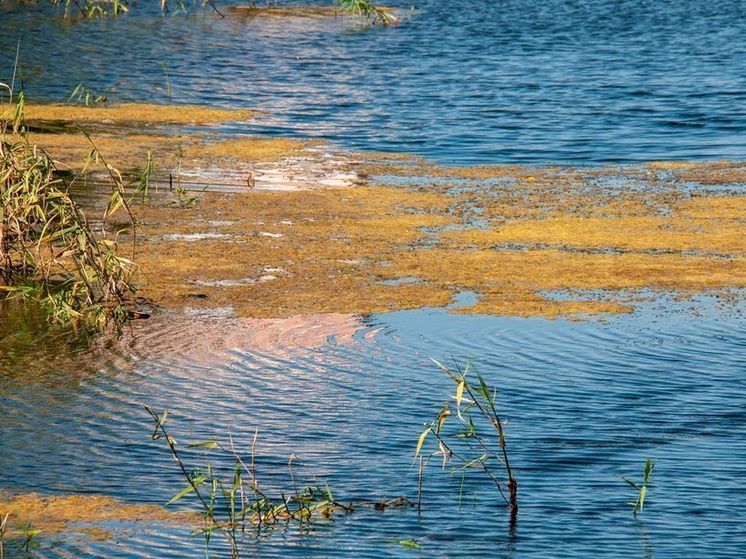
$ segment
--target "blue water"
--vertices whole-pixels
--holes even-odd
[[[149,423],[141,404],[171,410],[170,427],[180,443],[214,438],[226,442],[228,427],[246,454],[256,427],[260,429],[256,466],[265,489],[288,488],[287,457],[295,452],[297,477],[328,482],[339,500],[417,495],[417,470],[411,466],[414,446],[423,423],[431,419],[454,386],[428,359],[462,362],[470,355],[489,383],[500,388],[499,406],[506,423],[510,455],[521,487],[517,529],[509,529],[508,514],[490,482],[473,473],[459,505],[460,480],[432,465],[426,472],[422,517],[414,511],[362,511],[302,530],[289,527],[245,539],[245,556],[362,557],[410,556],[469,557],[743,557],[746,523],[743,506],[746,453],[746,346],[742,304],[732,307],[707,298],[693,303],[646,304],[634,315],[587,322],[455,316],[443,310],[409,311],[365,318],[353,340],[330,340],[318,347],[296,346],[290,337],[278,340],[274,349],[237,348],[224,357],[223,364],[202,365],[181,355],[193,342],[187,337],[162,339],[168,320],[141,325],[139,334],[152,353],[146,358],[111,358],[94,373],[36,366],[35,380],[0,377],[0,469],[5,489],[50,493],[91,492],[115,495],[127,501],[162,503],[182,488],[177,469],[162,444],[149,440]],[[66,535],[46,538],[36,557],[197,557],[201,541],[184,529],[136,525],[118,529],[115,540],[93,543]],[[635,520],[627,503],[635,496],[620,476],[640,479],[647,456],[657,463],[645,511]],[[420,552],[390,542],[411,538],[423,545]],[[207,458],[187,454],[189,464],[202,464]],[[226,556],[217,539],[215,556]]]
[[[64,100],[79,82],[114,99],[248,106],[266,112],[266,116],[238,131],[320,137],[354,149],[416,153],[444,163],[603,163],[678,159],[745,158],[746,119],[746,3],[739,1],[704,2],[693,0],[675,2],[531,0],[450,2],[423,0],[398,28],[367,28],[345,20],[260,20],[231,16],[221,19],[207,12],[189,18],[160,16],[154,6],[139,6],[125,19],[68,23],[40,15],[50,13],[47,8],[0,9],[0,77],[10,77],[17,39],[21,39],[21,66],[27,95],[38,100]],[[171,84],[172,98],[168,98],[163,62]],[[397,0],[390,4],[409,8],[410,2]]]

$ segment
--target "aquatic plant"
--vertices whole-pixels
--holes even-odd
[[[632,507],[632,513],[635,518],[639,512],[642,512],[648,491],[649,482],[655,466],[655,461],[648,457],[645,462],[643,480],[640,484],[638,484],[626,477],[621,478],[638,492],[636,500],[629,503]]]
[[[450,396],[433,420],[425,424],[425,428],[420,435],[415,450],[415,459],[420,458],[420,486],[418,503],[421,503],[421,489],[422,469],[433,457],[440,456],[443,469],[450,463],[453,472],[465,477],[467,470],[478,470],[483,472],[494,485],[508,506],[512,524],[516,520],[518,508],[517,496],[518,485],[510,463],[503,423],[496,406],[497,388],[490,389],[483,378],[474,368],[469,360],[463,370],[458,367],[453,371],[434,359],[436,365],[456,383],[455,395]],[[437,447],[430,455],[423,456],[422,451],[428,436],[435,440]],[[498,469],[503,469],[505,479],[501,479]],[[471,376],[475,377],[476,382],[472,383]]]
[[[37,543],[35,538],[41,533],[41,530],[33,528],[32,523],[27,523],[22,530],[22,534],[24,538],[23,542],[21,544],[21,549],[26,552],[30,551],[30,549],[34,547],[38,547],[38,543]]]
[[[399,22],[395,15],[388,10],[378,6],[369,0],[335,0],[336,6],[341,10],[348,13],[361,16],[367,19],[373,23],[378,23],[385,26],[394,25]]]
[[[4,555],[4,550],[5,534],[7,523],[9,517],[9,513],[7,513],[0,518],[0,559],[4,559],[5,553]]]
[[[422,545],[417,542],[416,540],[412,539],[403,539],[405,540],[400,540],[396,542],[394,542],[401,546],[408,549],[421,549]]]
[[[165,85],[168,99],[172,99],[172,88],[168,70],[167,60],[162,60],[162,67],[164,75],[165,81]]]
[[[131,297],[135,290],[133,280],[135,266],[132,260],[120,255],[116,238],[109,238],[104,227],[99,235],[95,234],[86,217],[69,193],[76,180],[59,174],[50,156],[41,147],[31,144],[23,133],[23,97],[22,93],[15,104],[10,101],[6,111],[0,115],[0,291],[25,302],[34,302],[46,311],[51,321],[62,324],[85,324],[100,330],[113,323],[120,324],[132,315]],[[133,254],[135,240],[134,223],[121,174],[105,162],[85,131],[92,147],[85,169],[95,161],[103,161],[112,183],[112,193],[103,220],[123,207],[133,229]],[[12,137],[7,134],[8,128],[16,132]]]
[[[108,17],[112,16],[115,17],[129,12],[130,0],[48,0],[49,3],[55,6],[64,6],[65,18],[74,13],[86,19]],[[224,17],[213,0],[201,0],[202,7],[208,6],[220,16]],[[176,13],[188,13],[187,5],[184,0],[175,0],[176,8]],[[169,0],[159,0],[160,7],[163,12],[169,12]]]
[[[97,94],[95,93],[82,83],[79,83],[72,91],[68,98],[68,103],[82,104],[86,106],[92,106],[100,103],[104,103],[108,100],[105,94]]]
[[[121,323],[128,315],[129,294],[134,293],[133,279],[134,263],[119,254],[116,240],[95,236],[85,216],[69,194],[69,184],[59,177],[49,156],[40,148],[24,142],[9,143],[3,140],[0,144],[0,290],[20,299],[36,301],[46,310],[53,321],[63,323],[83,321],[100,329],[112,318]]]
[[[230,549],[231,558],[239,558],[239,537],[249,528],[267,528],[282,523],[308,524],[315,519],[333,520],[335,513],[348,515],[361,507],[368,506],[380,511],[390,508],[410,508],[413,504],[405,497],[377,500],[362,500],[345,504],[336,499],[328,485],[317,484],[302,486],[297,484],[292,465],[297,456],[291,455],[287,461],[291,487],[277,496],[269,496],[262,488],[258,477],[255,459],[258,429],[254,434],[248,457],[245,461],[237,450],[232,436],[229,431],[229,444],[225,446],[216,441],[205,441],[189,444],[185,448],[217,451],[232,462],[229,478],[221,478],[217,469],[209,463],[193,467],[187,466],[176,440],[167,429],[168,411],[158,414],[146,405],[145,409],[153,420],[152,440],[164,440],[169,451],[178,466],[179,472],[186,485],[165,504],[170,505],[188,496],[194,497],[203,517],[203,526],[193,533],[204,536],[207,551],[213,533],[222,534]]]
[[[63,6],[65,17],[75,14],[81,17],[89,19],[94,18],[115,17],[129,12],[130,0],[47,0],[54,6]],[[334,0],[334,4],[340,11],[363,17],[373,23],[387,26],[397,24],[398,20],[394,14],[385,8],[378,6],[370,0]],[[185,0],[173,0],[175,14],[189,14],[189,9]],[[214,0],[199,0],[202,7],[208,7],[221,17],[224,17]],[[161,11],[165,13],[170,11],[171,7],[169,0],[159,0]],[[251,2],[251,6],[255,6],[255,2]]]

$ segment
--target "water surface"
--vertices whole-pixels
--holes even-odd
[[[321,137],[349,148],[416,153],[444,163],[599,163],[681,159],[744,158],[746,154],[746,74],[743,70],[746,50],[746,5],[741,1],[704,2],[687,0],[677,2],[529,0],[450,2],[423,0],[397,29],[366,28],[347,20],[219,18],[208,12],[188,18],[159,15],[156,5],[135,7],[132,14],[117,21],[108,20],[68,23],[41,15],[46,9],[0,7],[0,77],[10,77],[17,39],[21,40],[22,77],[29,98],[62,101],[79,82],[114,99],[246,106],[266,111],[267,117],[234,131]],[[389,3],[407,9],[412,3],[399,0]]]
[[[142,404],[169,411],[179,440],[225,439],[229,427],[244,450],[259,426],[258,468],[268,488],[288,487],[287,457],[295,452],[299,475],[326,480],[341,499],[416,495],[417,473],[410,465],[418,434],[453,387],[429,360],[472,359],[490,382],[498,385],[521,494],[517,530],[510,531],[504,506],[486,482],[468,482],[459,508],[459,481],[434,469],[427,474],[422,518],[413,511],[362,512],[308,529],[287,528],[244,541],[247,557],[495,556],[500,557],[742,557],[746,551],[746,520],[743,507],[746,458],[746,340],[742,303],[705,296],[693,300],[646,303],[633,315],[579,322],[454,315],[442,310],[421,310],[287,327],[277,333],[257,323],[255,336],[237,337],[228,353],[203,353],[207,332],[230,332],[221,318],[195,333],[193,320],[172,320],[168,315],[135,325],[134,342],[90,350],[84,338],[62,336],[30,319],[23,328],[5,316],[0,335],[0,490],[50,493],[105,493],[129,502],[163,503],[183,486],[164,447],[149,439],[150,425]],[[343,148],[416,153],[444,163],[598,163],[746,157],[745,7],[743,2],[475,1],[464,4],[426,0],[396,29],[366,28],[345,20],[249,20],[238,17],[161,17],[154,7],[137,6],[123,19],[64,23],[43,7],[0,5],[0,80],[10,75],[19,37],[24,89],[35,100],[60,101],[80,82],[112,99],[212,104],[265,110],[258,120],[225,128],[232,133],[323,137]],[[34,557],[198,557],[202,546],[186,528],[121,525],[112,540],[86,541],[60,534],[42,538]],[[658,461],[647,510],[635,521],[626,503],[635,497],[620,476],[640,477],[647,456]],[[421,552],[390,543],[411,538],[422,544]]]
[[[127,501],[162,503],[182,487],[174,464],[161,444],[149,440],[149,423],[141,404],[172,411],[172,428],[182,442],[215,438],[225,441],[229,427],[245,451],[259,426],[258,469],[266,488],[288,487],[287,457],[297,453],[297,475],[329,482],[339,499],[416,495],[417,473],[411,466],[417,435],[454,386],[428,359],[464,361],[469,355],[489,381],[500,388],[500,408],[506,418],[511,454],[520,484],[521,508],[516,532],[510,532],[506,511],[490,483],[477,477],[466,483],[461,508],[458,497],[460,480],[434,468],[426,474],[423,516],[413,511],[361,511],[332,523],[319,523],[306,532],[291,527],[247,541],[248,556],[361,557],[406,556],[418,553],[389,543],[413,537],[428,556],[569,557],[741,557],[746,527],[742,504],[746,456],[746,341],[741,304],[735,308],[706,299],[687,303],[646,304],[636,315],[581,322],[452,315],[443,310],[409,311],[365,318],[352,338],[348,328],[324,342],[299,347],[297,333],[254,347],[235,347],[217,365],[189,357],[189,338],[162,336],[162,324],[144,322],[140,332],[148,356],[114,358],[96,374],[37,370],[35,379],[1,376],[0,468],[5,489],[51,493],[87,492],[112,494]],[[198,555],[201,541],[187,536],[188,530],[129,528],[107,543],[54,537],[44,541],[41,556],[181,557]],[[627,503],[634,496],[620,476],[640,477],[645,457],[655,457],[657,464],[647,510],[635,521]]]

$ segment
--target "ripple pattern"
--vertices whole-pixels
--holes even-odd
[[[244,452],[259,427],[257,470],[266,488],[288,487],[287,457],[294,452],[298,477],[326,480],[342,499],[416,494],[417,472],[411,465],[414,445],[423,422],[431,419],[453,386],[428,360],[472,359],[482,373],[501,389],[499,400],[507,425],[512,460],[519,480],[521,507],[517,532],[510,532],[502,502],[478,476],[466,481],[459,508],[460,480],[433,468],[426,472],[423,513],[362,511],[332,523],[320,523],[308,531],[291,527],[244,542],[249,557],[400,557],[414,553],[390,542],[414,538],[430,556],[639,557],[740,557],[746,522],[741,504],[746,460],[746,339],[739,309],[721,309],[703,299],[660,313],[658,305],[606,321],[576,322],[451,315],[442,310],[409,311],[364,319],[353,338],[289,353],[281,341],[276,352],[263,345],[234,348],[226,363],[205,365],[165,354],[113,365],[76,383],[19,383],[13,376],[1,380],[0,468],[4,487],[19,491],[107,493],[131,502],[162,503],[182,487],[168,453],[149,437],[149,423],[141,404],[170,410],[172,427],[179,442],[226,438],[229,427]],[[197,557],[202,543],[174,527],[159,529],[120,527],[116,541],[88,542],[63,537],[44,541],[43,557]],[[657,468],[646,512],[634,521],[626,504],[632,496],[620,476],[639,477],[645,457],[655,457]],[[207,459],[195,451],[185,454],[193,464]],[[692,319],[685,305],[697,306],[699,317]],[[287,340],[304,339],[296,330]]]
[[[0,21],[9,32],[0,34],[0,79],[11,76],[17,39],[21,39],[21,64],[28,98],[62,102],[80,82],[112,99],[212,104],[256,108],[268,114],[254,123],[231,127],[230,132],[322,137],[347,148],[420,154],[444,163],[613,163],[673,159],[746,158],[745,130],[746,74],[742,71],[746,47],[746,21],[741,0],[660,2],[603,0],[520,0],[504,2],[473,0],[464,8],[439,0],[421,0],[416,11],[395,29],[366,28],[347,19],[218,18],[209,11],[189,18],[161,16],[156,4],[139,5],[120,21],[102,20],[69,23],[50,17],[44,6],[17,8],[12,2],[0,5]],[[168,95],[164,65],[166,61],[173,96]],[[392,0],[389,4],[410,8],[410,0]]]

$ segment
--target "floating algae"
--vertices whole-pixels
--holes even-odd
[[[216,124],[232,121],[244,121],[250,119],[254,113],[246,109],[239,110],[190,105],[177,105],[138,103],[123,103],[125,104],[87,106],[62,104],[26,104],[24,108],[24,118],[32,124],[40,122],[59,123],[81,123],[105,125],[154,125],[175,124],[180,125],[203,124]]]
[[[0,519],[8,514],[7,538],[17,537],[24,528],[29,525],[45,534],[65,532],[70,530],[84,533],[96,539],[110,537],[104,524],[112,522],[145,522],[178,523],[192,525],[199,521],[199,514],[167,511],[162,507],[154,505],[130,504],[123,503],[111,497],[102,495],[42,495],[35,492],[7,497],[0,496]]]
[[[683,292],[746,287],[746,244],[743,239],[744,197],[734,193],[704,192],[696,198],[677,186],[628,188],[613,192],[598,186],[597,181],[618,170],[584,172],[552,169],[511,168],[503,186],[470,189],[432,186],[414,189],[381,186],[294,193],[249,193],[230,195],[206,195],[198,206],[190,210],[143,209],[144,230],[152,240],[164,231],[206,231],[208,221],[231,220],[230,226],[213,228],[214,232],[235,235],[232,242],[169,243],[146,241],[139,259],[152,281],[143,291],[166,306],[178,306],[194,294],[195,282],[201,282],[201,305],[212,306],[232,305],[239,316],[276,317],[325,312],[367,313],[450,304],[455,293],[466,290],[480,294],[477,304],[457,311],[547,317],[630,312],[630,291],[648,289]],[[287,273],[266,284],[220,286],[210,281],[259,277],[265,266],[281,266]],[[546,295],[552,291],[579,295],[558,300]],[[471,227],[470,218],[477,211],[484,223],[478,228]],[[404,277],[418,279],[407,283],[388,281]],[[645,177],[644,173],[630,170],[626,176]],[[582,295],[601,291],[602,298]],[[275,236],[260,235],[269,228]]]
[[[103,131],[94,138],[100,151],[116,166],[137,168],[151,151],[162,178],[166,172],[199,185],[233,183],[233,191],[202,193],[195,208],[179,208],[159,197],[136,209],[142,232],[137,259],[143,270],[142,294],[167,307],[232,308],[239,317],[274,318],[325,313],[363,314],[450,304],[457,293],[468,290],[479,295],[476,303],[457,312],[549,317],[632,311],[630,291],[649,289],[680,292],[746,287],[746,201],[743,165],[731,162],[695,163],[679,162],[590,169],[504,165],[444,168],[409,156],[362,154],[359,160],[332,160],[312,143],[282,138],[223,138],[204,132],[150,129],[151,125],[235,119],[244,113],[202,108],[191,110],[165,107],[128,132]],[[77,118],[79,113],[102,129],[114,122],[136,122],[147,115],[145,105],[93,109],[61,106],[30,107],[29,115],[42,121]],[[31,138],[71,165],[91,147],[83,134],[32,134]],[[352,186],[359,175],[374,185],[380,176],[394,178],[395,186]],[[266,282],[268,268],[284,270]],[[278,192],[254,191],[256,184]],[[350,188],[326,188],[333,184]]]

